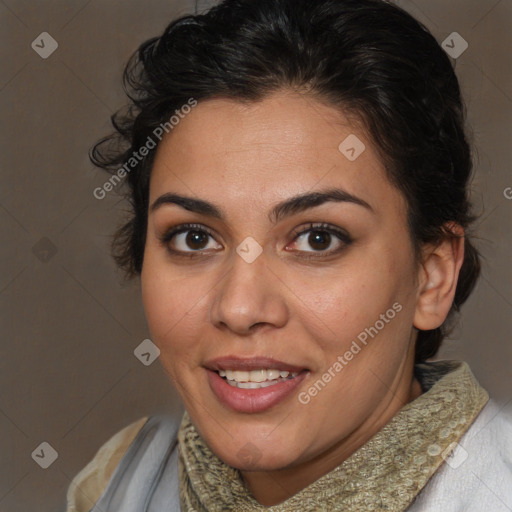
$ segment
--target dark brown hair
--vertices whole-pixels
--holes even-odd
[[[93,164],[114,173],[141,147],[160,125],[191,98],[199,101],[221,96],[243,102],[260,100],[278,89],[292,88],[309,94],[360,119],[374,140],[391,182],[402,192],[408,203],[408,223],[417,259],[424,244],[438,242],[455,235],[446,226],[452,221],[467,229],[474,219],[468,197],[472,166],[471,151],[465,132],[465,110],[456,76],[449,58],[426,27],[403,10],[383,0],[226,0],[205,13],[184,16],[172,22],[162,34],[143,43],[128,62],[124,75],[125,89],[131,101],[130,106],[112,116],[115,133],[99,141],[91,151]],[[127,172],[128,196],[132,215],[114,236],[113,253],[118,264],[130,278],[141,273],[146,235],[150,176],[155,151],[151,151]],[[472,292],[480,271],[479,255],[466,231],[464,261],[460,274],[452,307],[445,323],[437,329],[419,332],[416,349],[416,361],[422,361],[435,355],[448,330],[449,321]]]

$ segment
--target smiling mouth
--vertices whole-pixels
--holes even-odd
[[[270,410],[291,395],[306,378],[310,371],[302,367],[273,359],[264,357],[241,358],[234,356],[229,356],[205,362],[210,389],[222,405],[235,412],[255,414]]]
[[[268,387],[295,378],[300,372],[290,372],[285,370],[271,369],[259,369],[257,370],[246,371],[232,370],[218,370],[217,372],[230,386],[245,389],[256,389]]]

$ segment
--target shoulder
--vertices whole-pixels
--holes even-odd
[[[102,445],[93,458],[73,479],[68,489],[67,496],[67,512],[79,512],[88,511],[92,508],[103,492],[115,469],[124,454],[142,428],[148,421],[149,417],[143,417],[130,424],[118,432]]]
[[[175,414],[162,414],[141,418],[119,431],[102,446],[91,461],[77,474],[68,488],[66,512],[89,512],[94,506],[94,510],[110,510],[104,503],[111,503],[123,502],[123,506],[111,510],[138,510],[135,503],[146,498],[144,494],[147,490],[140,482],[154,482],[169,461],[170,478],[174,486],[177,485],[176,467],[177,463],[175,447],[177,443],[177,436],[183,413]],[[127,499],[132,509],[122,501]]]
[[[490,400],[458,443],[454,443],[453,450],[419,495],[409,510],[413,512],[426,512],[442,510],[446,512],[477,512],[487,509],[496,512],[512,510],[512,414],[508,408]]]

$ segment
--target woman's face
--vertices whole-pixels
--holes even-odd
[[[143,301],[152,338],[161,351],[160,360],[180,394],[191,419],[213,452],[227,463],[242,470],[275,470],[323,459],[332,465],[387,422],[410,397],[415,337],[412,326],[417,300],[416,268],[406,221],[406,201],[390,182],[367,134],[336,110],[309,97],[282,91],[248,106],[225,98],[200,102],[160,143],[152,171],[147,235],[142,276]],[[294,197],[336,190],[338,200],[326,196],[298,201]],[[264,384],[232,385],[220,373],[243,382],[266,379]],[[170,230],[189,223],[195,226],[161,241]],[[291,372],[286,379],[279,372]],[[188,197],[186,203],[175,196]]]

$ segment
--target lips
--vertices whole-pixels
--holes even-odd
[[[204,365],[206,369],[210,388],[221,404],[232,410],[243,413],[254,413],[263,412],[275,406],[286,399],[296,389],[309,373],[308,369],[270,358],[263,357],[241,358],[234,356],[229,356],[207,361]],[[280,379],[264,387],[255,388],[236,387],[220,376],[218,372],[233,371],[248,372],[263,369],[274,369],[295,375],[284,379]]]

